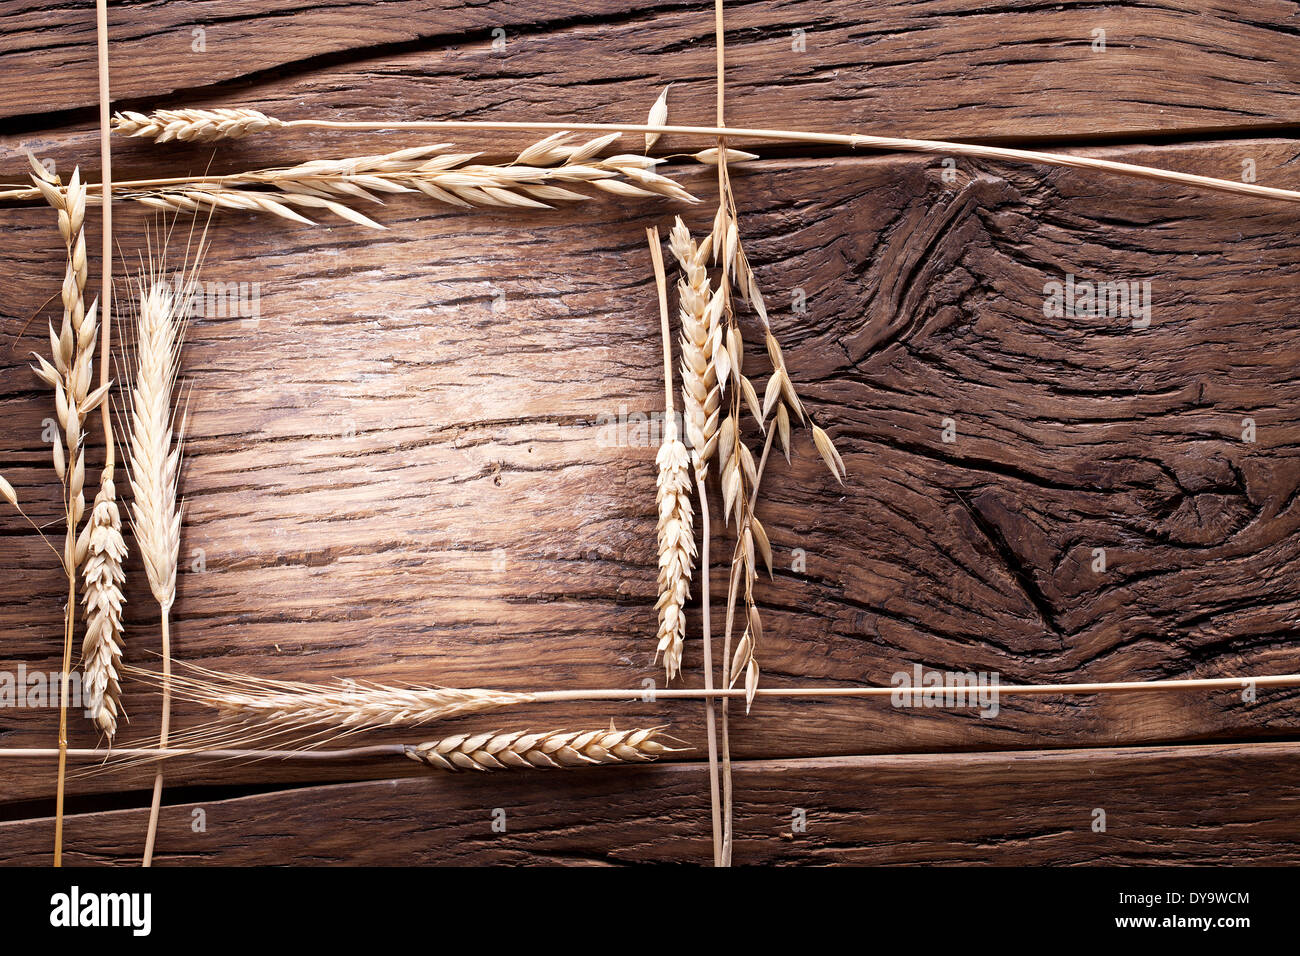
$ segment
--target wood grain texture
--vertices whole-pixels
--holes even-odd
[[[807,312],[778,307],[775,323],[804,394],[839,442],[853,480],[835,487],[802,435],[793,467],[774,462],[760,513],[776,546],[779,574],[758,589],[768,627],[760,659],[769,682],[884,683],[913,665],[999,672],[1003,683],[1206,676],[1300,671],[1291,631],[1297,600],[1297,332],[1292,326],[1298,262],[1289,211],[1078,174],[968,167],[948,185],[932,159],[763,162],[737,178],[750,247],[774,305],[804,289]],[[260,320],[196,319],[184,363],[192,388],[185,541],[174,642],[180,659],[271,676],[349,676],[509,688],[635,686],[653,674],[653,446],[636,424],[659,407],[656,313],[639,223],[668,217],[662,205],[601,202],[520,222],[492,213],[464,215],[401,198],[382,211],[390,232],[298,227],[233,214],[213,220],[209,281],[261,281]],[[997,718],[859,702],[765,703],[735,730],[737,756],[758,757],[1233,738],[1295,733],[1295,691],[1270,691],[1248,706],[1234,692],[1006,702]],[[20,521],[7,515],[5,614],[13,658],[50,667],[56,653],[60,580]],[[57,513],[39,437],[48,402],[14,354],[2,379],[11,422],[6,471],[40,522]],[[1151,279],[1154,319],[1140,332],[1121,319],[1044,319],[1043,284],[1067,275]],[[43,209],[9,211],[15,246],[3,333],[13,335],[46,294],[53,236]],[[1249,152],[1274,177],[1290,173],[1298,145],[1248,140],[1193,148],[1108,151],[1124,158],[1204,169]],[[128,659],[145,663],[156,649],[156,612],[137,579],[129,604]],[[8,745],[39,745],[51,737],[52,711],[1,714]],[[699,707],[637,707],[699,744]],[[132,738],[153,728],[152,697],[128,697]],[[128,249],[143,243],[141,212],[123,209],[119,236]],[[609,719],[610,707],[566,709],[562,722]],[[35,774],[14,784],[23,797],[47,792]],[[686,665],[698,673],[698,631],[692,626]],[[1107,573],[1091,571],[1093,547],[1107,548]],[[1245,416],[1258,421],[1255,443],[1239,439]],[[561,715],[530,709],[517,727]],[[942,442],[943,419],[957,421],[957,441]],[[702,193],[708,172],[684,176]],[[181,707],[181,727],[202,716]]]
[[[1294,629],[1300,602],[1300,285],[1293,210],[1264,202],[1069,171],[962,161],[948,178],[940,157],[834,155],[783,148],[733,171],[746,241],[796,384],[844,453],[850,480],[836,487],[801,432],[792,465],[774,456],[758,511],[776,547],[776,577],[759,581],[765,684],[883,684],[911,666],[996,672],[1004,684],[1300,672]],[[527,215],[456,211],[401,196],[375,212],[382,234],[329,220],[316,229],[229,213],[213,218],[206,281],[258,284],[258,318],[206,315],[195,319],[183,363],[192,392],[181,581],[172,642],[181,661],[295,680],[346,677],[519,689],[640,686],[654,668],[653,420],[662,401],[658,322],[643,229],[680,213],[698,233],[712,220],[713,174],[676,158],[664,168],[707,201],[699,207],[603,198],[569,210]],[[938,2],[866,8],[838,1],[735,4],[731,123],[1012,139],[1221,132],[1210,142],[1092,147],[1096,155],[1236,179],[1249,161],[1261,183],[1300,189],[1300,143],[1280,133],[1295,122],[1294,5],[1133,7]],[[914,831],[849,828],[815,852],[762,831],[747,861],[1008,861],[997,842],[1045,863],[1153,859],[1178,831],[1170,858],[1219,861],[1210,845],[1244,833],[1263,859],[1293,862],[1295,835],[1273,825],[1287,798],[1275,750],[1257,804],[1235,755],[1247,740],[1295,738],[1300,691],[1270,690],[1247,702],[1238,692],[1003,699],[997,716],[860,701],[763,701],[731,727],[746,815],[758,820],[793,775],[873,807],[914,786],[905,775],[871,783],[889,753],[923,753]],[[670,78],[674,121],[711,118],[711,18],[681,2],[642,6],[388,3],[374,12],[251,1],[232,6],[177,3],[113,8],[116,90],[133,105],[256,102],[281,115],[422,116],[638,119]],[[1120,850],[1069,838],[997,837],[998,806],[976,777],[1020,758],[961,754],[1129,745],[1109,762],[1140,781],[1192,760],[1137,745],[1233,742],[1183,789],[1169,776],[1167,806],[1192,813]],[[706,859],[700,769],[674,765],[621,775],[581,774],[504,784],[562,829],[530,847],[419,848],[429,862],[607,859]],[[0,467],[38,522],[56,528],[60,509],[42,431],[53,405],[28,369],[63,268],[51,213],[28,204],[0,210]],[[320,861],[401,862],[424,795],[452,793],[467,821],[481,809],[483,783],[434,783],[399,764],[211,766],[186,770],[184,787],[292,788],[233,801],[293,821],[278,833],[374,818],[372,839],[321,845]],[[0,2],[0,63],[26,80],[0,88],[0,180],[21,181],[24,146],[59,165],[96,167],[89,13]],[[42,543],[8,510],[0,514],[0,669],[57,667],[63,585]],[[115,146],[118,177],[237,169],[392,148],[428,137],[299,133],[212,147]],[[701,706],[660,703],[536,706],[447,724],[446,730],[662,723],[703,753]],[[1045,317],[1045,284],[1066,279],[1151,282],[1151,327],[1136,331],[1125,317]],[[0,766],[0,810],[16,862],[35,859],[53,787],[54,762]],[[68,853],[109,860],[134,856],[144,826],[126,809],[70,831]],[[151,771],[74,778],[73,811],[137,805]],[[126,659],[148,665],[158,650],[156,614],[132,554]],[[636,841],[572,826],[631,780],[630,790],[665,790],[667,805],[618,810]],[[0,747],[53,745],[58,716],[52,708],[0,708]],[[233,828],[175,848],[231,862],[266,862]],[[156,734],[158,698],[131,681],[123,743]],[[1041,779],[1039,830],[1084,765],[1063,753]],[[124,259],[134,261],[152,214],[119,204],[113,220]],[[493,60],[485,32],[498,23],[529,38]],[[523,141],[491,135],[456,140],[498,156]],[[697,607],[692,606],[685,668],[699,682]],[[1209,803],[1216,772],[1237,789],[1228,810]],[[187,52],[191,22],[209,30],[206,60]],[[789,30],[813,22],[803,60],[789,50]],[[1104,60],[1086,47],[1094,20],[1109,31]],[[173,727],[196,727],[207,715],[179,704]],[[972,785],[938,796],[944,766]],[[94,745],[88,722],[73,721],[72,745]],[[923,806],[941,834],[926,841]],[[761,346],[746,360],[764,378]],[[963,811],[986,822],[962,832]]]
[[[731,125],[763,126],[774,115],[799,128],[937,137],[1068,137],[1294,126],[1300,117],[1300,83],[1292,56],[1300,21],[1295,3],[1277,0],[1249,5],[1171,0],[1155,5],[1096,4],[1080,0],[1047,6],[1033,0],[894,2],[867,5],[845,0],[727,2]],[[192,102],[196,94],[269,105],[295,119],[306,105],[344,111],[358,118],[394,115],[511,118],[525,108],[541,119],[639,120],[665,82],[674,80],[675,116],[705,121],[713,115],[713,5],[659,0],[630,5],[612,0],[550,0],[546,3],[401,0],[379,4],[301,3],[290,0],[177,0],[159,4],[111,5],[115,100],[161,106]],[[51,110],[87,110],[97,103],[93,10],[82,4],[38,5],[26,0],[0,2],[0,59],[6,74],[26,79],[0,89],[0,116],[32,119]],[[1093,49],[1097,30],[1105,31],[1105,51]],[[493,49],[494,29],[506,44]]]
[[[1293,865],[1300,859],[1300,798],[1294,786],[1300,763],[1294,744],[1251,745],[959,755],[904,755],[744,762],[736,765],[736,865],[910,864]],[[162,809],[155,865],[220,864],[619,865],[708,860],[707,772],[697,764],[662,764],[651,767],[484,775],[429,775],[229,798],[194,796]],[[146,809],[77,814],[67,818],[68,862],[75,865],[131,864],[137,859]],[[52,820],[0,823],[0,866],[45,862]],[[506,833],[492,831],[494,811],[503,811]],[[791,827],[801,809],[805,831]]]

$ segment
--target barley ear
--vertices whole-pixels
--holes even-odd
[[[180,528],[177,489],[181,449],[173,430],[175,407],[174,394],[183,330],[182,310],[189,297],[162,280],[143,287],[137,311],[136,335],[137,355],[135,377],[130,397],[131,430],[128,459],[128,473],[134,496],[132,504],[133,528],[153,596],[166,612],[174,602]]]
[[[152,594],[160,606],[160,630],[164,677],[159,748],[167,748],[170,720],[171,686],[170,612],[175,600],[181,514],[177,493],[182,443],[173,430],[176,412],[174,396],[182,342],[194,278],[193,272],[180,290],[155,274],[142,278],[136,320],[136,357],[135,378],[130,399],[131,432],[127,459],[128,475],[133,491],[133,529]],[[156,773],[142,863],[146,868],[151,865],[160,810],[163,774],[161,762]]]

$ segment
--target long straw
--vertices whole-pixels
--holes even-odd
[[[761,139],[958,156],[1100,171],[1135,178],[1173,183],[1218,191],[1300,203],[1300,192],[1279,188],[1073,154],[1029,150],[947,141],[864,135],[733,127],[599,123],[548,123],[476,121],[331,121],[306,119],[281,122],[282,127],[361,131],[404,130],[560,131],[676,134],[695,137]],[[116,182],[117,189],[144,189],[174,185],[236,181],[239,174],[228,176],[176,177]],[[23,200],[40,198],[36,188],[20,187],[0,191],[0,200]],[[88,198],[97,197],[102,184],[87,183]]]
[[[302,119],[275,122],[283,129],[302,128],[348,131],[413,130],[441,131],[605,132],[674,134],[699,138],[755,139],[868,148],[877,150],[927,153],[1094,170],[1126,176],[1188,185],[1226,192],[1300,202],[1300,192],[1285,189],[1067,153],[1029,150],[961,142],[884,136],[860,133],[835,133],[743,127],[593,123],[434,120],[426,121],[341,121]],[[183,178],[118,184],[124,188],[211,180],[206,177],[201,180]],[[0,198],[19,198],[20,190],[0,194]]]
[[[675,421],[675,407],[672,370],[672,341],[666,277],[658,227],[650,227],[646,229],[658,294],[665,377],[665,415],[669,421]],[[719,775],[716,720],[714,702],[711,697],[706,697],[705,704],[712,821],[715,865],[720,865],[723,857],[723,829],[719,798]],[[706,597],[702,619],[702,639],[704,663],[704,688],[706,692],[714,689],[711,631]],[[707,592],[709,571],[708,564],[709,558],[708,541],[710,532],[706,489],[696,474],[701,503],[703,542],[701,563],[703,586]]]

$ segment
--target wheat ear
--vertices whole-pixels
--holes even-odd
[[[662,727],[617,731],[612,724],[608,730],[577,732],[564,731],[463,734],[405,747],[407,757],[433,768],[450,771],[480,771],[540,768],[573,768],[605,764],[645,763],[687,749],[668,746],[664,741],[678,742],[661,734]]]
[[[164,679],[160,747],[166,749],[170,722],[170,612],[175,600],[181,514],[177,493],[183,426],[174,432],[175,412],[174,395],[192,280],[179,290],[154,276],[141,278],[136,319],[136,363],[130,406],[131,427],[128,472],[133,492],[132,527],[142,558],[150,589],[160,608]],[[155,782],[142,865],[151,866],[163,780],[161,764]]]
[[[667,679],[672,681],[680,671],[685,633],[684,605],[689,596],[689,586],[696,549],[694,541],[693,512],[690,497],[690,455],[678,436],[673,395],[671,337],[661,248],[657,229],[647,231],[659,291],[665,384],[665,411],[662,443],[656,457],[657,473],[656,487],[658,556],[658,609],[659,622],[656,658],[663,656]]]
[[[125,136],[149,139],[159,143],[174,141],[209,142],[224,139],[236,139],[268,129],[283,126],[282,122],[253,109],[245,108],[217,108],[213,109],[190,109],[156,110],[147,115],[130,111],[115,113],[112,122],[113,131]]]
[[[693,535],[693,513],[690,497],[689,453],[678,437],[675,423],[669,418],[664,425],[664,439],[656,458],[658,472],[657,487],[659,571],[658,576],[659,599],[656,606],[659,614],[659,623],[656,659],[662,653],[668,681],[673,680],[680,671],[685,630],[684,606],[688,597],[693,561],[696,551]]]
[[[83,565],[86,630],[81,651],[87,707],[98,727],[111,741],[116,733],[121,691],[118,675],[121,654],[123,561],[127,553],[121,530],[121,517],[114,491],[115,445],[108,398],[101,402],[105,456],[99,486],[87,528],[86,557]],[[102,211],[100,387],[109,388],[112,324],[112,191],[107,13],[105,0],[96,0],[98,78],[99,82]]]
[[[690,499],[689,460],[685,447],[677,438],[672,376],[672,346],[666,278],[658,230],[652,227],[647,230],[659,303],[665,379],[665,435],[657,460],[659,471],[657,487],[659,563],[659,599],[657,605],[660,612],[658,652],[664,652],[669,681],[680,668],[685,625],[684,608],[695,550]],[[702,542],[702,574],[705,596],[702,607],[701,632],[704,662],[704,685],[707,692],[713,690],[713,662],[708,597],[709,547],[709,516],[705,482],[697,469],[697,482],[701,503]],[[712,821],[715,863],[720,859],[722,844],[715,707],[711,698],[705,700]]]
[[[122,607],[124,599],[121,587],[125,579],[123,564],[127,550],[121,531],[121,519],[110,471],[105,468],[86,531],[89,537],[86,558],[83,566],[86,627],[82,648],[83,667],[88,711],[100,730],[111,740],[116,734],[121,692],[119,678],[122,632]]]
[[[677,286],[681,329],[683,417],[693,463],[698,477],[707,478],[709,462],[716,450],[721,398],[716,357],[725,355],[721,325],[723,290],[711,294],[708,273],[709,241],[699,245],[691,237],[682,220],[678,217],[670,234],[669,245],[684,274]]]

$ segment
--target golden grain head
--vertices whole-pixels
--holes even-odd
[[[121,531],[121,519],[112,478],[107,471],[101,476],[101,483],[88,524],[78,548],[83,571],[86,629],[82,647],[82,662],[87,697],[86,708],[102,732],[111,740],[116,735],[121,693],[119,677],[121,652],[124,563],[127,550]]]
[[[127,111],[115,113],[112,120],[112,130],[120,135],[149,139],[159,143],[174,141],[210,142],[223,139],[235,139],[284,125],[281,121],[250,108],[217,108],[213,109],[190,109],[156,110],[149,114]]]
[[[685,609],[696,550],[694,539],[689,453],[677,436],[675,423],[670,420],[665,427],[665,437],[656,458],[658,470],[656,497],[658,516],[657,532],[658,548],[658,599],[656,604],[659,620],[656,651],[656,659],[662,654],[668,681],[674,679],[680,671],[685,635]]]
[[[537,733],[524,731],[462,734],[406,747],[405,752],[408,757],[429,767],[454,772],[517,769],[554,769],[588,767],[596,765],[645,763],[687,748],[669,746],[681,742],[663,735],[660,727],[618,731],[611,725],[610,729],[576,732],[560,730]]]
[[[311,161],[291,167],[254,170],[213,179],[199,178],[183,185],[165,184],[122,190],[120,196],[169,212],[223,209],[266,213],[299,224],[315,224],[304,212],[320,210],[373,230],[386,227],[347,205],[362,200],[382,205],[383,195],[418,192],[436,201],[461,208],[550,209],[554,204],[584,201],[591,196],[567,187],[581,184],[602,192],[633,199],[660,197],[691,203],[699,201],[674,180],[652,171],[656,161],[622,155],[605,159],[599,155],[621,136],[615,132],[575,143],[573,133],[560,131],[524,149],[511,164],[475,164],[476,154],[447,153],[448,142],[411,147],[380,155]],[[138,118],[128,127],[125,113],[122,128],[144,128]]]
[[[136,355],[134,381],[129,398],[130,432],[127,457],[128,475],[133,491],[132,526],[153,595],[166,613],[174,603],[181,519],[178,491],[183,426],[176,428],[175,389],[189,301],[183,289],[178,292],[168,281],[142,278],[136,313]]]

